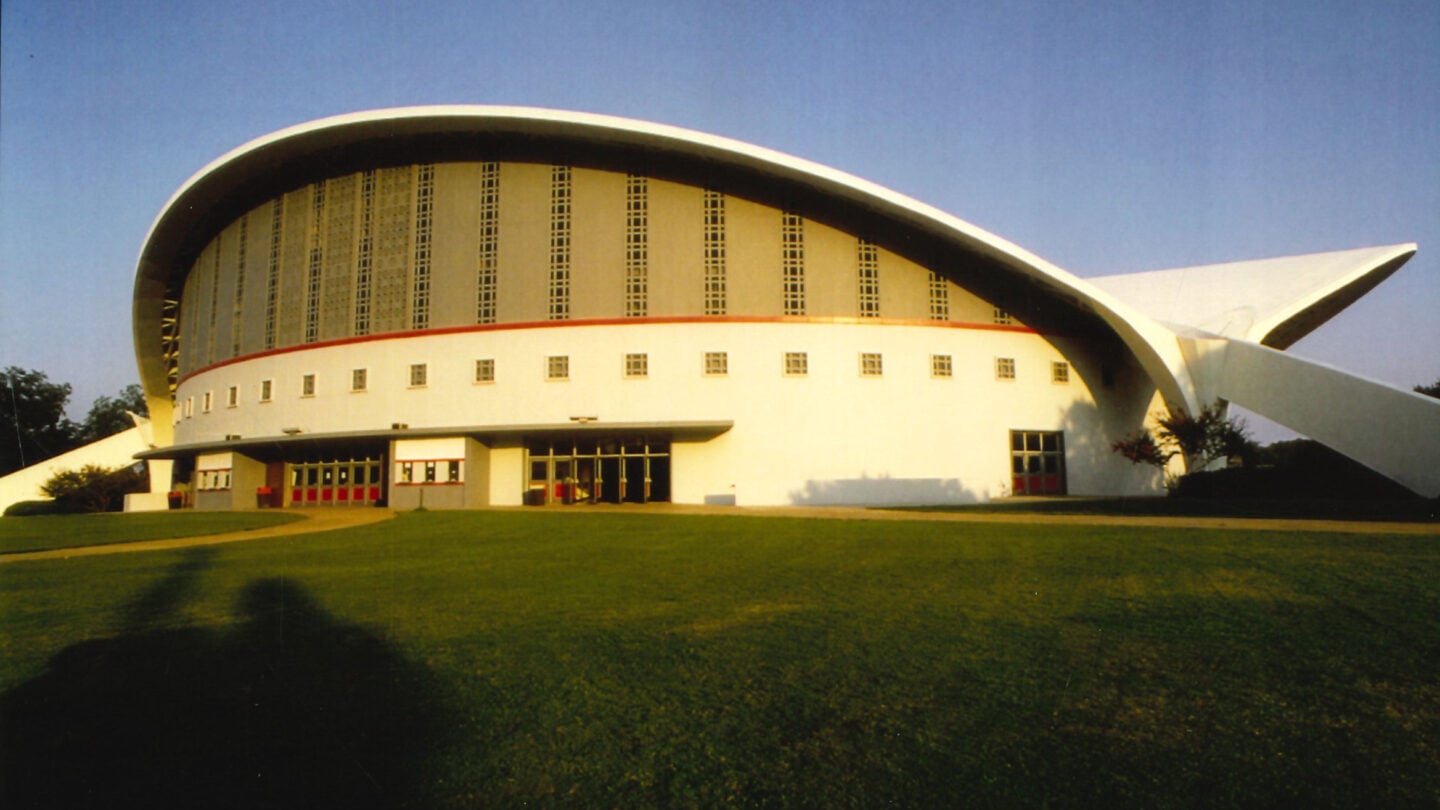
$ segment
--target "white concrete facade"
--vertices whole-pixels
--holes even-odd
[[[231,363],[195,375],[180,384],[179,400],[219,402],[232,385],[241,391],[235,407],[183,408],[174,428],[178,443],[201,446],[237,437],[374,433],[400,423],[409,431],[454,431],[453,437],[397,440],[392,460],[466,458],[458,437],[499,426],[564,426],[584,417],[587,430],[653,425],[638,431],[664,435],[668,423],[727,422],[734,426],[711,438],[674,441],[673,498],[680,503],[733,502],[744,506],[804,503],[959,503],[983,501],[1011,493],[1010,430],[1065,431],[1069,443],[1067,462],[1071,494],[1120,494],[1150,487],[1150,478],[1087,436],[1121,435],[1144,416],[1150,393],[1138,368],[1103,387],[1101,359],[1062,339],[1021,331],[906,324],[697,323],[569,325],[385,338],[287,352]],[[496,475],[481,503],[518,504],[523,490],[494,457],[487,466]],[[647,355],[646,376],[625,376],[626,354]],[[476,359],[494,360],[495,381],[473,382]],[[567,357],[568,378],[547,379],[547,358]],[[786,375],[785,353],[805,353],[806,374]],[[725,352],[726,374],[706,374],[706,352]],[[881,374],[862,375],[861,354],[880,355]],[[996,358],[1013,360],[1015,379],[996,379]],[[932,374],[932,356],[950,358],[950,377]],[[426,386],[409,385],[411,365],[426,365]],[[366,390],[350,390],[354,369],[366,369]],[[300,394],[304,375],[314,375],[315,394]],[[1054,382],[1054,363],[1065,363],[1068,380]],[[264,380],[270,380],[271,401],[259,400]]]

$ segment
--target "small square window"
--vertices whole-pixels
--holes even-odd
[[[1016,376],[1015,358],[996,358],[995,364],[996,372],[996,378],[1002,380],[1014,380]]]
[[[202,405],[202,412],[208,413],[212,410],[213,392],[207,391],[203,394]]]
[[[351,390],[354,392],[362,392],[367,390],[368,382],[368,370],[363,368],[352,369],[352,381]]]
[[[706,352],[704,355],[704,373],[709,376],[723,376],[728,374],[728,354],[725,352]]]
[[[547,379],[552,380],[569,380],[569,360],[568,356],[549,356],[547,359]]]
[[[1056,361],[1052,363],[1052,382],[1059,384],[1067,384],[1070,380],[1070,368],[1068,362]]]
[[[804,376],[808,375],[808,354],[804,352],[786,352],[784,355],[784,372],[786,376]]]
[[[239,392],[239,386],[228,386],[227,393],[227,408],[234,408],[238,406]]]
[[[882,376],[883,372],[883,366],[882,355],[879,353],[861,353],[860,358],[860,372],[862,376]]]
[[[935,354],[931,356],[931,376],[948,378],[953,376],[952,356],[947,354]]]
[[[625,357],[625,376],[633,378],[648,376],[648,354],[644,353],[627,353]]]
[[[422,363],[410,365],[409,376],[409,387],[423,387],[427,385],[428,377],[428,364]]]
[[[301,397],[314,397],[316,390],[316,375],[314,373],[302,375]]]
[[[273,397],[273,380],[269,379],[261,380],[260,387],[260,394],[259,398],[261,402],[270,402]]]
[[[477,359],[475,362],[475,383],[492,383],[495,379],[495,363],[494,359]]]

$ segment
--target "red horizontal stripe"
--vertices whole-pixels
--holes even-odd
[[[533,321],[493,324],[481,324],[392,332],[314,342],[267,350],[220,361],[190,372],[181,378],[182,383],[196,375],[237,363],[295,352],[378,341],[442,335],[551,328],[634,325],[765,323],[871,325],[923,327],[1038,334],[1036,330],[1024,326],[944,321],[926,319],[866,318],[843,316],[666,316],[635,318],[603,318]]]

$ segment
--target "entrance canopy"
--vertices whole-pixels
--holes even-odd
[[[549,436],[592,436],[596,438],[642,434],[679,442],[707,441],[728,431],[734,426],[731,420],[628,422],[605,422],[587,417],[577,417],[563,423],[485,426],[464,426],[411,429],[401,423],[380,431],[322,433],[309,434],[299,431],[286,436],[249,439],[234,437],[216,441],[155,448],[136,454],[136,459],[172,459],[185,458],[204,453],[237,452],[260,459],[281,458],[292,456],[324,454],[337,450],[384,444],[393,439],[406,439],[463,436],[488,444]]]

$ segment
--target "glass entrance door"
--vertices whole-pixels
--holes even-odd
[[[1066,495],[1066,482],[1063,432],[1025,431],[1011,431],[1013,495]]]
[[[532,505],[588,503],[640,503],[669,500],[670,487],[669,442],[642,438],[602,439],[565,437],[527,442],[528,488],[525,503]]]
[[[381,478],[383,465],[382,460],[375,458],[364,458],[287,464],[288,502],[290,506],[372,505],[382,498]]]

